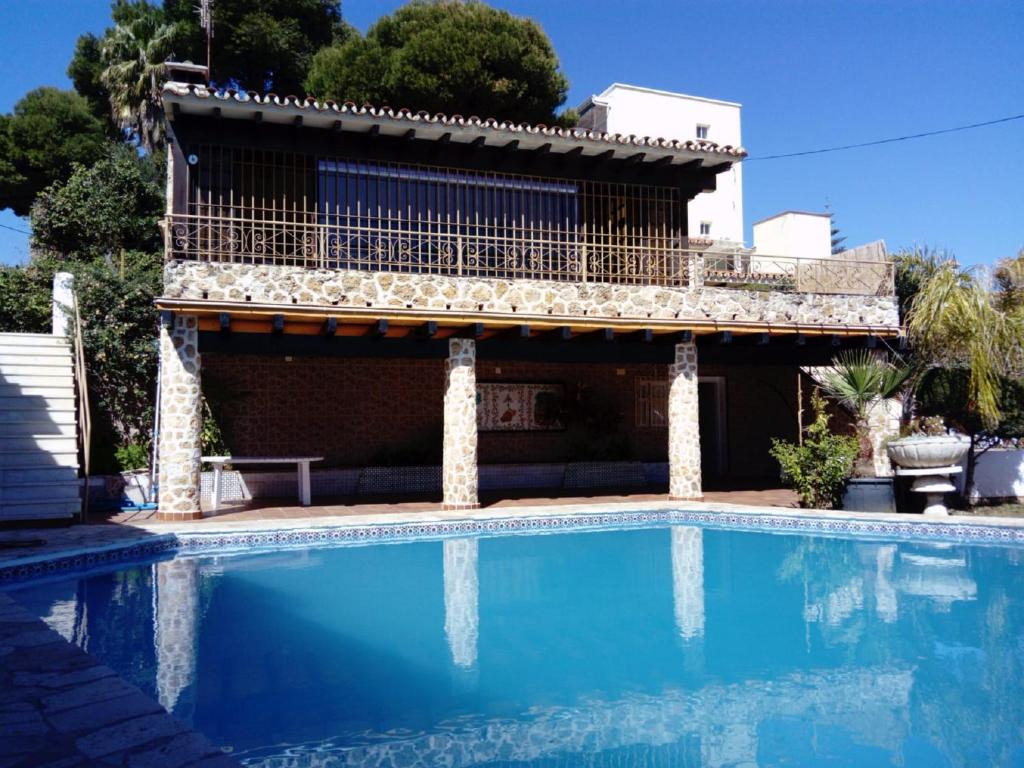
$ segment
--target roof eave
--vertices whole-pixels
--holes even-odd
[[[547,149],[555,154],[573,152],[588,156],[606,155],[611,150],[612,157],[681,166],[694,162],[720,172],[747,156],[742,147],[720,146],[711,142],[669,140],[660,138],[629,136],[577,129],[513,124],[475,117],[449,116],[335,103],[234,92],[219,92],[200,86],[172,82],[165,85],[163,95],[169,120],[180,114],[211,115],[234,119],[257,119],[274,124],[295,124],[297,120],[306,127],[366,133],[376,129],[381,135],[408,136],[411,130],[418,139],[505,146],[514,141],[520,150]]]

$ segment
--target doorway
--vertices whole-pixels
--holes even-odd
[[[725,475],[728,470],[727,453],[726,401],[726,380],[724,376],[700,376],[698,380],[698,411],[701,451],[701,471],[704,478],[717,479]]]

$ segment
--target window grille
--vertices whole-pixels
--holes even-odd
[[[636,427],[667,427],[668,423],[667,411],[668,405],[668,382],[663,380],[645,379],[636,380],[635,395]]]

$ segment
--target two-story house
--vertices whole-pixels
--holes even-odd
[[[397,463],[438,464],[445,508],[476,507],[481,467],[537,465],[578,459],[625,458],[668,465],[670,495],[681,500],[702,497],[702,476],[768,475],[776,470],[767,452],[771,437],[795,437],[799,367],[827,363],[839,348],[873,345],[899,332],[890,263],[774,256],[730,243],[720,247],[692,230],[691,201],[736,175],[746,152],[737,143],[504,123],[497,120],[212,90],[201,84],[169,82],[163,91],[170,139],[165,284],[161,298],[160,511],[165,518],[190,518],[200,514],[201,390],[218,403],[226,441],[236,455],[323,455],[325,468]]]

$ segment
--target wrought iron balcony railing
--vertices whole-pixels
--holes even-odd
[[[757,290],[884,296],[894,295],[893,264],[886,261],[855,261],[834,257],[815,259],[768,256],[737,247],[726,248],[661,236],[618,238],[604,234],[588,237],[586,232],[552,234],[525,228],[475,227],[471,224],[394,229],[375,221],[372,226],[336,225],[306,220],[283,221],[219,216],[171,215],[166,219],[166,254],[168,259],[490,278],[547,280],[675,287],[719,286]]]

